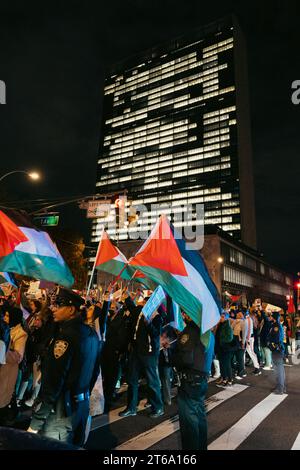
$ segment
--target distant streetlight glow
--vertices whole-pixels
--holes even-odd
[[[224,260],[223,259],[222,257],[218,257],[217,259],[218,263],[222,264]]]
[[[28,173],[28,175],[31,179],[36,180],[40,179],[40,174],[36,172],[30,172],[32,173]]]
[[[34,172],[29,172],[22,170],[14,170],[7,173],[0,177],[0,181],[1,181],[8,176],[15,173],[22,173],[26,174],[29,178],[33,180],[37,180],[40,179],[40,175],[38,172],[32,171]]]

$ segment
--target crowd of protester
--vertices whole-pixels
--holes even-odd
[[[147,402],[145,406],[151,408],[149,416],[154,419],[164,414],[165,408],[171,405],[172,387],[180,381],[175,365],[174,353],[179,332],[170,325],[168,314],[165,308],[159,308],[152,316],[150,322],[146,321],[141,311],[149,297],[149,293],[145,296],[140,288],[133,292],[121,290],[120,296],[112,298],[111,286],[105,293],[101,302],[90,298],[80,310],[82,321],[97,333],[99,344],[97,359],[97,377],[93,376],[90,386],[90,416],[108,413],[114,405],[120,387],[128,385],[127,394],[127,407],[119,414],[124,417],[136,415],[139,398],[139,386],[142,380],[147,382]],[[53,312],[56,306],[51,304],[50,296],[42,301],[28,299],[23,291],[18,300],[12,295],[0,298],[0,425],[14,426],[21,411],[38,408],[40,388],[43,383],[43,364],[48,352],[55,330],[58,326],[53,319]],[[275,370],[277,379],[274,392],[280,394],[286,391],[283,363],[289,360],[289,356],[294,354],[299,346],[300,332],[300,320],[296,315],[282,312],[265,312],[262,307],[244,309],[236,304],[222,312],[218,325],[214,328],[215,346],[211,374],[219,387],[230,387],[251,373],[258,377],[262,370],[268,371]],[[182,312],[187,321],[187,316]]]

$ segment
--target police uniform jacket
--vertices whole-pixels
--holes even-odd
[[[274,352],[279,352],[284,355],[284,333],[282,325],[278,322],[274,322],[276,323],[273,323],[267,336],[267,344],[270,349]]]
[[[129,296],[125,301],[127,307],[130,312],[131,321],[130,342],[131,340],[132,349],[140,355],[159,355],[160,347],[160,336],[163,322],[160,315],[156,315],[149,324],[145,322],[145,318],[141,313],[143,307],[135,305]]]
[[[211,368],[212,361],[214,353],[214,336],[211,332],[209,345],[206,349],[200,339],[200,329],[194,322],[190,321],[180,335],[176,344],[176,348],[173,357],[173,364],[176,368],[178,372],[183,372],[196,375],[198,374],[209,375]]]
[[[98,346],[99,341],[96,332],[91,328],[83,323],[80,317],[76,317],[73,319],[60,323],[57,331],[51,342],[46,356],[42,365],[42,382],[40,394],[41,404],[38,410],[33,413],[33,417],[30,425],[33,430],[40,430],[49,416],[59,398],[65,399],[67,395],[70,399],[71,403],[75,396],[88,392],[97,362]]]

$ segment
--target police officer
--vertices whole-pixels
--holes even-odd
[[[80,446],[84,443],[86,425],[89,413],[89,388],[97,367],[96,362],[98,351],[98,338],[96,332],[91,328],[83,323],[79,310],[84,301],[81,297],[72,291],[64,288],[58,288],[53,315],[58,327],[50,344],[42,366],[42,379],[39,397],[40,403],[33,415],[28,431],[35,433],[39,432],[45,436]]]
[[[273,312],[271,317],[272,325],[268,334],[267,339],[267,346],[272,352],[272,359],[276,376],[276,387],[273,391],[273,393],[281,395],[286,392],[285,378],[284,361],[283,363],[285,349],[283,340],[284,336],[283,328],[280,322],[280,312]]]
[[[200,329],[185,313],[184,316],[186,324],[185,328],[179,336],[173,358],[173,363],[177,370],[179,379],[180,380],[177,399],[179,416],[181,440],[183,450],[207,450],[207,421],[204,401],[208,385],[208,379],[211,368],[214,352],[214,335],[209,331],[210,339],[209,344],[206,349],[200,339]]]

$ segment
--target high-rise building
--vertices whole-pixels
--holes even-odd
[[[204,204],[205,224],[215,224],[249,246],[256,247],[256,237],[248,93],[246,57],[243,35],[235,18],[231,16],[198,29],[184,36],[119,63],[110,70],[105,80],[102,129],[98,165],[97,193],[121,193],[127,189],[127,197],[135,204],[169,203],[174,213],[179,212],[184,204]],[[157,213],[141,214],[140,225],[145,229],[150,228],[157,219]],[[92,241],[99,241],[103,219],[94,219],[92,231]],[[128,225],[117,229],[116,234],[112,228],[110,235],[120,240],[128,239]],[[197,220],[173,222],[177,227],[197,223]]]

